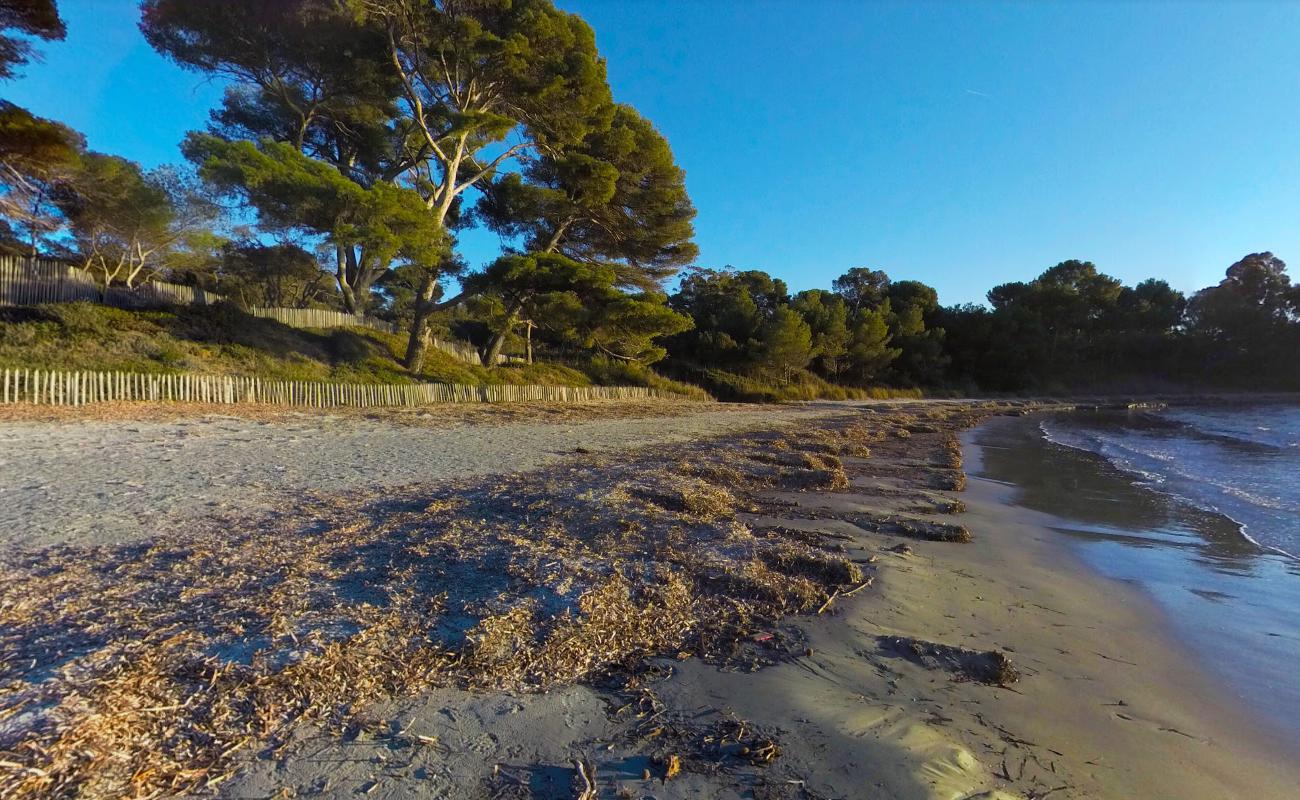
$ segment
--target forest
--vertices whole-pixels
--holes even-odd
[[[405,330],[404,367],[418,374],[432,335],[471,341],[489,366],[502,354],[572,365],[610,381],[637,383],[656,373],[699,385],[722,399],[766,400],[852,396],[881,385],[947,393],[1218,389],[1300,389],[1300,290],[1272,252],[1249,253],[1227,268],[1223,281],[1188,296],[1155,278],[1128,287],[1086,260],[1063,260],[1031,280],[993,286],[984,305],[944,306],[935,288],[903,277],[907,266],[849,267],[828,287],[792,293],[784,280],[760,269],[700,267],[685,173],[655,124],[613,96],[592,27],[546,0],[292,0],[287,2],[143,0],[140,27],[151,47],[176,65],[227,87],[207,126],[186,135],[176,164],[147,170],[120,155],[93,151],[77,131],[0,100],[0,252],[59,259],[84,268],[106,287],[161,279],[219,292],[235,305],[335,309],[389,319]],[[0,3],[0,81],[32,68],[37,45],[67,34],[53,0]],[[458,237],[475,228],[498,235],[500,257],[472,268],[459,251]]]

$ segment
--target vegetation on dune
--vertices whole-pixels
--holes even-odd
[[[163,311],[128,311],[86,303],[70,303],[27,308],[0,308],[0,366],[12,368],[130,371],[152,373],[190,372],[260,377],[267,380],[305,380],[371,383],[406,383],[424,381],[467,384],[532,384],[565,386],[640,385],[699,398],[707,397],[698,388],[666,379],[644,367],[614,364],[598,359],[581,368],[554,363],[512,364],[486,368],[433,348],[419,373],[412,373],[400,363],[405,344],[403,336],[365,328],[295,329],[270,319],[254,318],[229,305],[184,307]]]

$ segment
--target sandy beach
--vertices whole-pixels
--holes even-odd
[[[707,414],[686,421],[644,420],[496,429],[501,442],[541,442],[529,469],[505,474],[469,471],[322,487],[305,478],[279,501],[225,518],[176,502],[153,527],[44,539],[61,547],[39,553],[29,533],[0,597],[4,629],[0,737],[6,755],[0,782],[21,797],[210,792],[233,798],[291,797],[1020,798],[1287,798],[1300,783],[1295,751],[1247,714],[1167,630],[1157,609],[1134,589],[1094,575],[1051,531],[1052,518],[1014,505],[1015,487],[979,478],[980,451],[965,429],[1004,409],[930,403]],[[35,436],[50,442],[45,459],[71,458],[70,429],[26,423],[0,429],[10,444]],[[278,453],[330,452],[297,428],[269,422]],[[198,423],[238,437],[255,435],[226,420]],[[496,438],[457,428],[458,442]]]
[[[208,414],[185,413],[182,406],[142,406],[105,413],[99,419],[38,407],[6,407],[3,414],[19,418],[0,423],[0,469],[10,478],[0,485],[0,529],[7,544],[33,548],[66,543],[85,545],[118,544],[170,533],[181,522],[222,514],[256,514],[297,501],[304,492],[333,492],[391,487],[534,470],[558,462],[579,447],[593,452],[620,450],[767,425],[792,423],[832,412],[814,408],[720,408],[714,404],[670,403],[635,405],[623,410],[617,403],[594,403],[546,415],[544,408],[464,409],[395,409],[366,416],[341,410],[331,414],[302,414],[270,408],[262,412],[216,407]]]

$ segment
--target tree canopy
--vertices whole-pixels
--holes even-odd
[[[0,81],[14,77],[16,68],[28,63],[34,54],[31,39],[50,40],[62,40],[66,34],[65,24],[59,14],[54,0],[0,0]]]

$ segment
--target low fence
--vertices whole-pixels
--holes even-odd
[[[272,319],[294,328],[365,327],[390,333],[399,333],[399,327],[395,323],[364,315],[355,315],[328,309],[304,308],[252,307],[247,310],[253,316]]]
[[[158,281],[149,281],[134,287],[111,286],[106,289],[86,270],[59,261],[0,256],[0,305],[26,305],[86,301],[126,308],[145,308],[178,305],[206,305],[225,299],[220,295],[192,287]]]
[[[0,255],[0,305],[23,306],[84,301],[128,309],[158,308],[181,305],[210,305],[226,299],[222,295],[191,287],[158,281],[150,281],[133,288],[111,287],[106,290],[85,270],[60,261]],[[401,325],[367,315],[351,314],[330,309],[270,307],[249,307],[246,312],[253,316],[275,320],[293,328],[312,328],[363,327],[395,334],[401,332]],[[477,365],[481,363],[480,354],[474,346],[466,343],[435,339],[430,344],[464,362]],[[520,361],[518,357],[499,354],[496,364]]]
[[[302,381],[272,381],[243,377],[184,374],[167,375],[125,372],[12,369],[0,369],[0,404],[28,404],[74,406],[120,401],[185,402],[220,404],[258,403],[319,408],[350,407],[418,406],[439,403],[476,403],[531,402],[573,403],[594,400],[627,400],[665,397],[667,393],[643,387],[570,387],[527,385],[393,384],[360,384]]]

